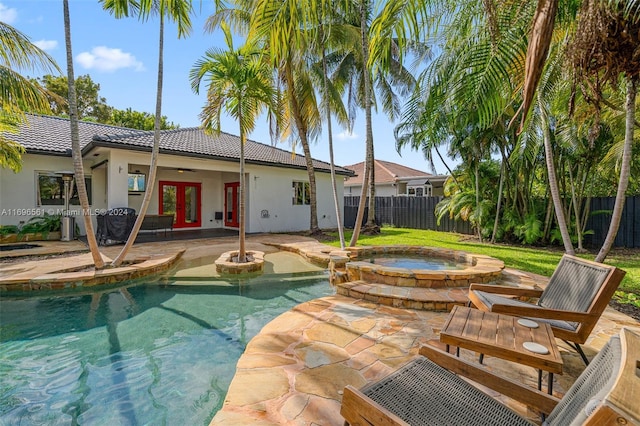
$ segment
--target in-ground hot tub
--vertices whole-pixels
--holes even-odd
[[[496,280],[501,274],[504,265],[502,261],[488,256],[438,248],[409,246],[371,246],[350,248],[350,259],[332,258],[332,279],[341,276],[339,281],[343,282],[360,280],[368,282],[407,287],[439,288],[448,287],[467,287],[471,282],[484,283]],[[340,270],[345,272],[340,275]]]

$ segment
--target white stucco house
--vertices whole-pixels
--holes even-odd
[[[187,229],[238,228],[239,138],[231,134],[207,135],[200,127],[162,131],[157,177],[148,214],[174,214],[174,230]],[[62,172],[73,171],[69,120],[63,118],[37,115],[28,115],[28,124],[23,126],[18,134],[10,134],[10,139],[21,143],[26,149],[23,159],[23,167],[19,174],[0,167],[0,225],[17,225],[45,212],[59,214],[64,210]],[[80,140],[92,217],[103,210],[128,206],[139,211],[144,193],[148,187],[149,166],[154,133],[87,122],[80,122]],[[245,145],[246,199],[246,231],[250,233],[300,231],[309,229],[308,177],[304,157],[276,147],[249,140]],[[330,164],[314,159],[317,185],[319,226],[324,229],[335,228],[337,224],[331,187]],[[337,167],[339,199],[343,198],[343,178],[353,174],[350,170]],[[71,200],[72,214],[81,215],[76,197]],[[83,233],[82,220],[77,219]]]
[[[374,167],[376,196],[380,197],[397,196],[439,196],[444,195],[443,188],[444,183],[448,177],[447,175],[435,175],[419,170],[395,163],[381,160],[374,160]],[[361,192],[364,172],[364,161],[344,167],[353,171],[355,175],[346,179],[344,185],[345,196],[360,196]]]

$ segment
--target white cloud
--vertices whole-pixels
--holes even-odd
[[[0,21],[10,25],[12,24],[16,21],[17,17],[17,10],[14,8],[10,8],[1,3],[0,4]]]
[[[136,60],[135,56],[116,48],[109,48],[105,46],[94,47],[90,52],[83,52],[76,56],[77,62],[86,69],[94,69],[106,72],[113,72],[122,68],[132,68],[136,71],[144,71],[145,69],[142,63]]]
[[[58,42],[54,40],[41,40],[33,42],[34,45],[43,50],[48,51],[56,49],[58,45]]]
[[[350,140],[356,139],[360,138],[358,137],[360,136],[355,133],[351,132],[349,132],[346,130],[343,131],[337,135],[338,139],[343,140],[347,140],[352,139]]]

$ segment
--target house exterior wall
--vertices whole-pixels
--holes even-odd
[[[246,189],[247,233],[301,231],[309,229],[310,209],[309,205],[293,205],[292,181],[308,182],[308,174],[305,170],[247,164],[246,168]],[[201,228],[220,228],[224,226],[223,220],[215,220],[215,212],[224,212],[224,182],[239,182],[238,163],[161,154],[159,158],[159,166],[148,214],[159,213],[159,181],[195,182],[201,184]],[[85,174],[92,177],[92,199],[91,212],[95,229],[97,225],[96,213],[108,208],[130,207],[139,212],[144,193],[128,193],[128,172],[140,172],[148,175],[150,159],[149,153],[112,149],[108,150],[102,149],[94,155],[90,153],[85,159]],[[57,172],[73,169],[72,158],[46,155],[25,154],[22,172],[16,174],[6,169],[0,169],[0,225],[17,225],[33,216],[41,216],[44,212],[60,214],[64,211],[64,206],[36,206],[36,171]],[[318,201],[318,224],[322,229],[337,228],[336,213],[332,194],[330,174],[317,172],[316,177]],[[85,232],[78,206],[71,206],[83,236]],[[338,177],[338,197],[343,212],[343,179]],[[179,173],[178,168],[192,170]]]
[[[397,191],[398,188],[390,183],[388,184],[376,184],[376,196],[394,196],[399,195]],[[345,187],[345,196],[361,196],[362,185],[357,186],[353,186]]]
[[[45,205],[39,206],[36,199],[37,193],[36,177],[38,172],[57,172],[73,170],[73,163],[71,158],[46,155],[23,154],[23,169],[18,173],[14,173],[8,169],[0,168],[0,225],[19,225],[28,221],[31,217],[42,216],[46,213],[51,214],[62,214],[64,210],[64,205]],[[95,209],[102,208],[105,204],[101,201],[105,198],[100,194],[99,187],[104,181],[104,173],[96,173],[95,177],[89,163],[85,161],[85,176],[92,178],[92,197],[91,214],[94,219],[94,226],[96,225],[95,214]],[[76,221],[84,235],[84,225],[80,219],[81,215],[80,206],[72,206],[70,208],[70,214],[76,216]]]
[[[390,184],[380,184],[376,185],[376,196],[384,197],[391,196],[400,196],[407,195],[407,182],[398,182],[395,187]],[[361,186],[345,186],[344,191],[344,196],[361,196]],[[432,187],[432,196],[444,196],[444,191],[442,186]]]
[[[308,230],[310,226],[310,205],[293,205],[293,181],[308,182],[308,175],[306,170],[289,169],[250,165],[246,168],[250,175],[247,180],[248,194],[247,202],[252,207],[247,209],[249,215],[247,223],[247,232],[255,233],[264,232],[279,232]],[[336,212],[332,194],[330,173],[316,173],[317,210],[319,227],[323,229],[337,228]],[[337,179],[338,195],[341,213],[344,204],[343,189],[343,179]]]

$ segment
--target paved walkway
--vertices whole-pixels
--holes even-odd
[[[339,413],[342,390],[347,383],[359,387],[385,376],[413,358],[422,344],[439,344],[438,335],[448,313],[395,308],[337,295],[305,302],[268,323],[249,343],[237,366],[237,370],[222,408],[211,421],[212,425],[343,425],[343,420]],[[129,257],[173,255],[184,250],[181,261],[197,263],[197,259],[235,249],[237,242],[235,236],[211,239],[159,242],[135,245]],[[329,253],[334,249],[309,238],[286,235],[252,235],[247,237],[247,249],[274,253],[281,249],[297,252],[316,263],[327,262]],[[591,358],[610,337],[626,325],[640,331],[640,323],[608,307],[583,349]],[[17,270],[37,276],[45,271],[49,273],[88,261],[85,254],[66,258],[0,264],[0,278],[15,274]],[[584,368],[579,356],[563,342],[558,341],[564,364],[564,374],[555,376],[554,393],[561,397]],[[484,364],[497,373],[534,386],[537,380],[537,372],[531,368],[487,357]],[[539,416],[522,405],[493,394],[519,412],[539,423]],[[543,278],[510,269],[506,275],[509,279],[538,280]],[[121,246],[102,248],[103,255],[111,258],[116,256]],[[206,264],[191,270],[199,274],[215,274]],[[475,354],[462,350],[462,357],[475,360]]]

